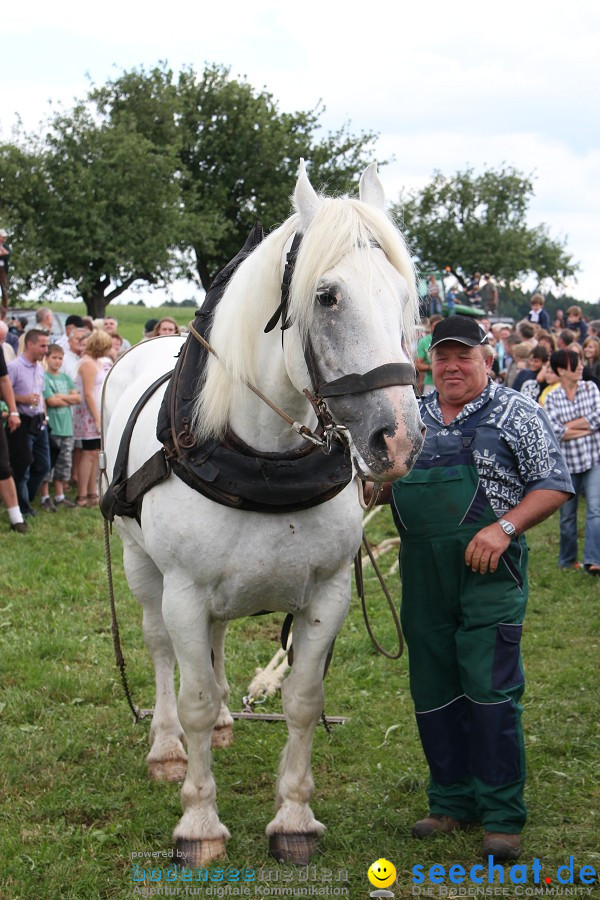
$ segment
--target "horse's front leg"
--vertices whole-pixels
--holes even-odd
[[[224,857],[229,832],[219,819],[216,804],[216,787],[211,768],[211,735],[221,710],[222,690],[216,680],[211,659],[211,646],[212,630],[208,612],[192,583],[182,584],[181,580],[165,579],[165,591],[163,601],[163,615],[174,645],[180,672],[180,687],[177,708],[187,742],[188,768],[181,792],[183,815],[174,831],[174,839],[179,861],[188,866],[203,866],[214,860]]]
[[[289,737],[281,759],[276,798],[276,817],[267,825],[270,853],[279,860],[303,865],[308,863],[326,826],[317,821],[309,805],[314,789],[310,765],[314,731],[324,709],[323,677],[328,652],[347,614],[350,597],[349,566],[346,571],[339,573],[336,580],[319,588],[319,596],[312,599],[303,612],[295,616],[293,628],[293,667],[282,687],[282,701],[288,727]]]

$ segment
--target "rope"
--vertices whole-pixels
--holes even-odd
[[[358,498],[360,506],[366,512],[370,512],[376,504],[379,498],[382,488],[382,484],[378,482],[373,483],[371,498],[368,503],[365,501],[364,494],[364,481],[356,474],[356,478],[358,490]]]
[[[392,615],[398,639],[398,650],[393,654],[383,648],[378,642],[373,633],[367,612],[360,549],[355,560],[355,569],[357,589],[361,602],[363,616],[368,634],[375,648],[388,659],[398,659],[402,656],[404,647],[401,627],[396,610],[382,574],[377,564],[369,543],[363,530],[362,541],[375,571]]]
[[[109,597],[111,613],[111,627],[116,663],[119,669],[124,693],[129,706],[134,718],[134,725],[150,714],[146,713],[140,714],[139,709],[134,705],[125,670],[125,662],[121,648],[113,585],[110,543],[109,522],[104,518],[104,539],[106,566]]]
[[[306,426],[296,421],[275,404],[264,394],[257,388],[248,382],[244,381],[244,385],[250,390],[262,401],[267,405],[291,427],[305,439],[319,446],[326,446],[326,441],[322,440],[316,435]],[[192,321],[188,325],[189,330],[204,348],[220,361],[218,355],[214,349],[195,328]]]

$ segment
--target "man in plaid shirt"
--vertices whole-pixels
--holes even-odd
[[[576,567],[577,551],[577,513],[578,495],[584,493],[587,505],[584,548],[584,568],[591,575],[600,576],[600,391],[593,381],[582,381],[583,364],[575,351],[560,350],[552,353],[550,359],[551,368],[560,377],[560,386],[549,394],[546,400],[545,408],[569,469],[575,493],[560,509],[560,538],[559,565],[563,568]]]

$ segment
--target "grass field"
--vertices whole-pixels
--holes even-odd
[[[134,896],[132,854],[167,850],[180,810],[178,786],[149,783],[145,773],[148,721],[133,726],[114,662],[105,574],[100,512],[80,509],[37,516],[27,537],[9,533],[6,513],[0,513],[0,898],[122,898]],[[267,886],[299,892],[309,885],[347,890],[349,898],[368,897],[367,868],[380,856],[392,861],[398,872],[395,897],[414,897],[411,870],[415,864],[470,867],[479,862],[480,834],[475,831],[419,843],[410,837],[410,825],[425,813],[426,768],[418,742],[408,687],[406,656],[394,662],[377,655],[370,644],[355,598],[326,681],[326,713],[347,716],[347,725],[317,730],[313,759],[315,815],[329,826],[313,870],[297,872],[269,859],[264,829],[272,814],[275,774],[286,731],[282,724],[237,722],[235,746],[213,755],[221,818],[232,832],[224,881],[194,882],[202,897],[222,886],[245,887],[231,880],[233,870],[248,867],[273,880],[249,886],[249,896],[277,896]],[[556,869],[574,857],[575,873],[585,864],[600,870],[600,703],[597,684],[600,665],[600,581],[578,572],[562,573],[556,568],[558,525],[556,517],[529,532],[531,593],[523,640],[527,688],[524,700],[524,721],[529,765],[527,796],[530,819],[525,834],[524,866],[539,858],[542,874],[556,884]],[[264,666],[277,648],[282,616],[236,621],[229,630],[228,651],[232,709],[239,709],[256,666]],[[134,699],[142,708],[153,705],[153,676],[141,636],[139,607],[125,585],[116,535],[112,543],[121,637]],[[393,628],[374,577],[367,576],[368,603],[380,641],[393,647]],[[135,328],[160,311],[133,307],[113,307],[127,337],[136,340]],[[395,533],[388,510],[382,512],[369,524],[368,535],[374,543]],[[399,597],[398,575],[391,574],[388,582]],[[278,697],[266,707],[280,712]],[[393,565],[394,553],[384,559],[386,569]],[[187,322],[190,309],[176,317]],[[514,887],[505,885],[507,896],[514,896]],[[185,896],[184,883],[175,886]]]
[[[149,783],[144,772],[148,722],[133,727],[114,663],[105,580],[101,518],[97,510],[75,510],[37,516],[27,539],[2,529],[0,700],[0,894],[1,898],[128,897],[133,892],[131,853],[166,850],[179,813],[178,786]],[[314,754],[315,813],[328,827],[315,870],[319,879],[330,870],[348,874],[349,897],[368,896],[367,867],[381,855],[393,862],[399,872],[396,897],[412,896],[411,867],[478,863],[479,833],[416,843],[410,836],[410,824],[425,811],[426,770],[418,743],[408,690],[406,658],[394,663],[374,654],[354,600],[327,679],[327,713],[348,716],[347,725],[317,731]],[[528,682],[524,716],[529,763],[528,798],[530,817],[522,863],[540,859],[544,875],[574,857],[576,866],[600,866],[600,790],[598,670],[600,584],[582,573],[559,573],[556,568],[557,521],[551,520],[530,532],[532,590],[523,643]],[[269,860],[264,829],[271,816],[275,773],[286,730],[281,724],[237,723],[236,743],[214,757],[221,818],[230,827],[229,866],[267,870],[283,878],[290,870]],[[276,649],[281,616],[234,622],[227,642],[233,708],[238,710],[256,666],[265,664]],[[141,636],[139,607],[126,589],[115,536],[113,543],[121,634],[135,700],[141,707],[153,704],[153,678]],[[380,638],[391,647],[394,633],[373,577],[368,577],[369,604]],[[394,533],[388,510],[383,512],[368,526],[372,541]],[[397,574],[389,577],[397,592]],[[279,711],[278,699],[267,705]]]

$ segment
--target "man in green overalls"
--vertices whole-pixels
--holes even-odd
[[[435,390],[421,400],[421,415],[427,427],[426,445],[411,472],[392,486],[392,511],[401,538],[402,624],[409,651],[410,686],[421,740],[430,770],[429,815],[413,825],[412,834],[419,838],[455,831],[480,822],[484,830],[483,853],[499,859],[517,859],[521,848],[520,833],[527,817],[523,797],[525,762],[520,703],[524,685],[519,643],[527,599],[527,549],[522,532],[551,515],[572,493],[571,479],[544,411],[531,400],[490,380],[493,350],[475,319],[456,315],[441,322],[434,329],[430,351]]]

